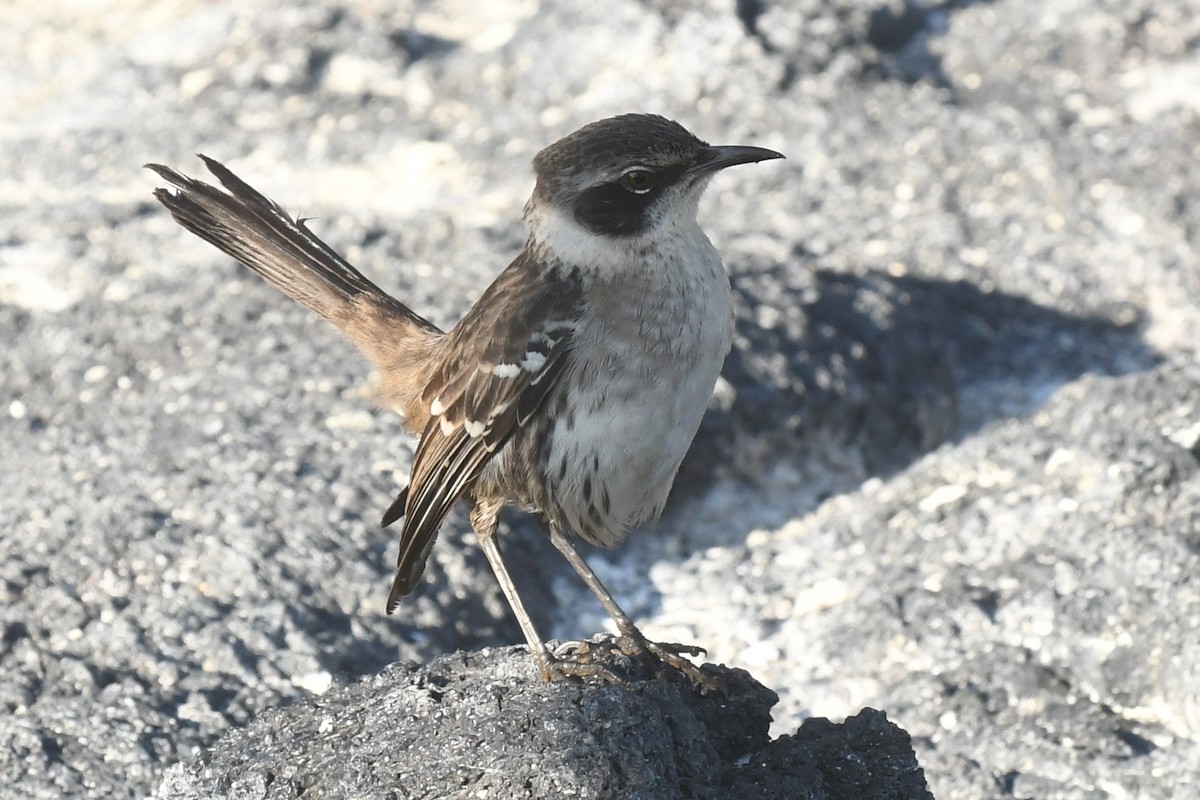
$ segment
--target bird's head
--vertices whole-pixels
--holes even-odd
[[[649,235],[666,226],[694,222],[698,201],[711,176],[725,167],[783,157],[780,153],[755,146],[709,146],[678,123],[654,114],[626,114],[591,123],[545,148],[535,156],[536,186],[526,213],[536,224],[538,215],[551,215],[574,224],[592,236],[625,238]]]

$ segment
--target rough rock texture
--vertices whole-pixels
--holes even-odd
[[[226,736],[199,763],[170,769],[155,794],[159,798],[407,797],[602,798],[810,798],[814,799],[930,798],[907,735],[870,708],[841,724],[810,718],[795,735],[769,741],[770,708],[778,697],[742,671],[710,668],[726,684],[726,695],[697,696],[680,678],[652,680],[645,674],[627,687],[570,683],[545,684],[535,679],[527,651],[520,647],[445,656],[425,666],[395,664],[374,676],[279,711],[272,711]],[[646,673],[640,663],[632,673]]]
[[[843,718],[871,706],[910,732],[934,797],[1193,798],[1200,780],[1200,532],[1200,410],[1196,331],[1200,329],[1200,5],[1194,0],[928,2],[924,0],[616,0],[612,2],[215,2],[60,4],[19,0],[0,6],[0,453],[0,776],[16,797],[145,797],[166,772],[276,709],[329,692],[334,674],[368,679],[390,664],[521,639],[460,516],[445,527],[422,590],[392,619],[381,613],[395,546],[374,524],[404,478],[413,446],[392,417],[365,405],[366,369],[334,332],[183,231],[151,200],[151,159],[198,171],[197,150],[221,159],[299,215],[379,282],[442,325],[452,323],[521,245],[532,153],[583,122],[631,109],[664,112],[713,142],[760,144],[790,157],[720,175],[702,206],[702,221],[725,257],[738,300],[738,340],[665,520],[591,560],[606,583],[655,638],[702,643],[715,661],[746,669],[779,695],[774,734],[792,733],[808,715]],[[605,624],[594,603],[525,518],[513,514],[502,533],[514,572],[547,635],[575,639]]]
[[[1200,544],[1200,366],[1168,364],[1135,377],[1083,379],[1061,390],[1028,417],[1006,421],[926,457],[888,481],[876,479],[777,529],[757,531],[742,545],[693,555],[684,569],[658,572],[659,626],[724,630],[760,680],[780,688],[784,709],[839,717],[867,703],[884,709],[913,735],[935,796],[945,786],[977,786],[984,796],[1065,797],[1121,796],[1186,797],[1200,763],[1200,601],[1195,588]],[[733,601],[704,592],[705,586],[737,586]],[[946,794],[967,797],[962,787]]]

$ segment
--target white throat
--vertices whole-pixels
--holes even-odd
[[[708,243],[695,218],[700,192],[668,205],[665,214],[644,232],[633,236],[598,235],[582,225],[568,212],[547,203],[531,204],[526,215],[533,239],[571,267],[593,272],[598,276],[614,275],[641,268],[648,258],[655,258],[690,247],[686,243]]]

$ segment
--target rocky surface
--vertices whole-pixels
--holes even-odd
[[[394,545],[374,524],[404,477],[412,446],[395,419],[366,405],[366,369],[334,332],[177,227],[153,201],[147,160],[198,172],[197,150],[219,158],[296,213],[385,287],[440,324],[451,324],[524,241],[518,212],[530,188],[529,158],[542,145],[591,119],[634,109],[668,114],[711,141],[771,146],[790,160],[731,170],[711,187],[701,220],[725,256],[738,300],[738,340],[665,520],[591,560],[601,577],[654,637],[705,644],[714,661],[745,669],[781,696],[773,733],[791,734],[810,714],[842,719],[870,706],[909,732],[934,797],[1191,798],[1200,779],[1200,583],[1200,388],[1195,331],[1200,330],[1199,6],[1194,2],[703,1],[594,3],[458,2],[108,4],[89,8],[17,1],[0,8],[0,176],[0,447],[0,598],[0,774],[17,797],[140,797],[250,730],[311,712],[327,695],[414,673],[386,665],[521,639],[460,516],[445,527],[422,590],[392,619],[382,613]],[[572,639],[603,627],[603,616],[527,520],[513,514],[503,533],[512,568],[547,634]]]
[[[770,709],[778,697],[742,671],[712,668],[707,672],[724,684],[724,694],[700,696],[677,675],[654,678],[645,663],[627,664],[623,674],[636,679],[627,686],[537,682],[526,649],[489,649],[439,658],[424,668],[405,663],[280,711],[272,711],[226,736],[200,762],[170,769],[154,795],[159,798],[358,797],[634,797],[649,800],[676,798],[811,798],[815,800],[930,797],[907,735],[870,708],[838,725],[818,718],[806,720],[797,733],[769,741]]]

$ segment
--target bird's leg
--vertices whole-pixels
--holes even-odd
[[[647,639],[617,603],[582,557],[578,553],[570,541],[556,525],[550,527],[550,540],[576,571],[616,624],[620,634],[615,644],[624,655],[631,657],[648,654],[686,676],[704,694],[720,691],[722,687],[717,679],[704,673],[683,655],[706,655],[706,651],[698,646],[669,643],[656,643]]]
[[[521,628],[543,680],[548,682],[558,678],[575,677],[597,677],[607,682],[618,683],[622,682],[614,673],[600,664],[576,662],[557,658],[548,651],[530,616],[525,608],[503,561],[496,536],[500,503],[477,502],[471,510],[471,523],[480,545]]]

